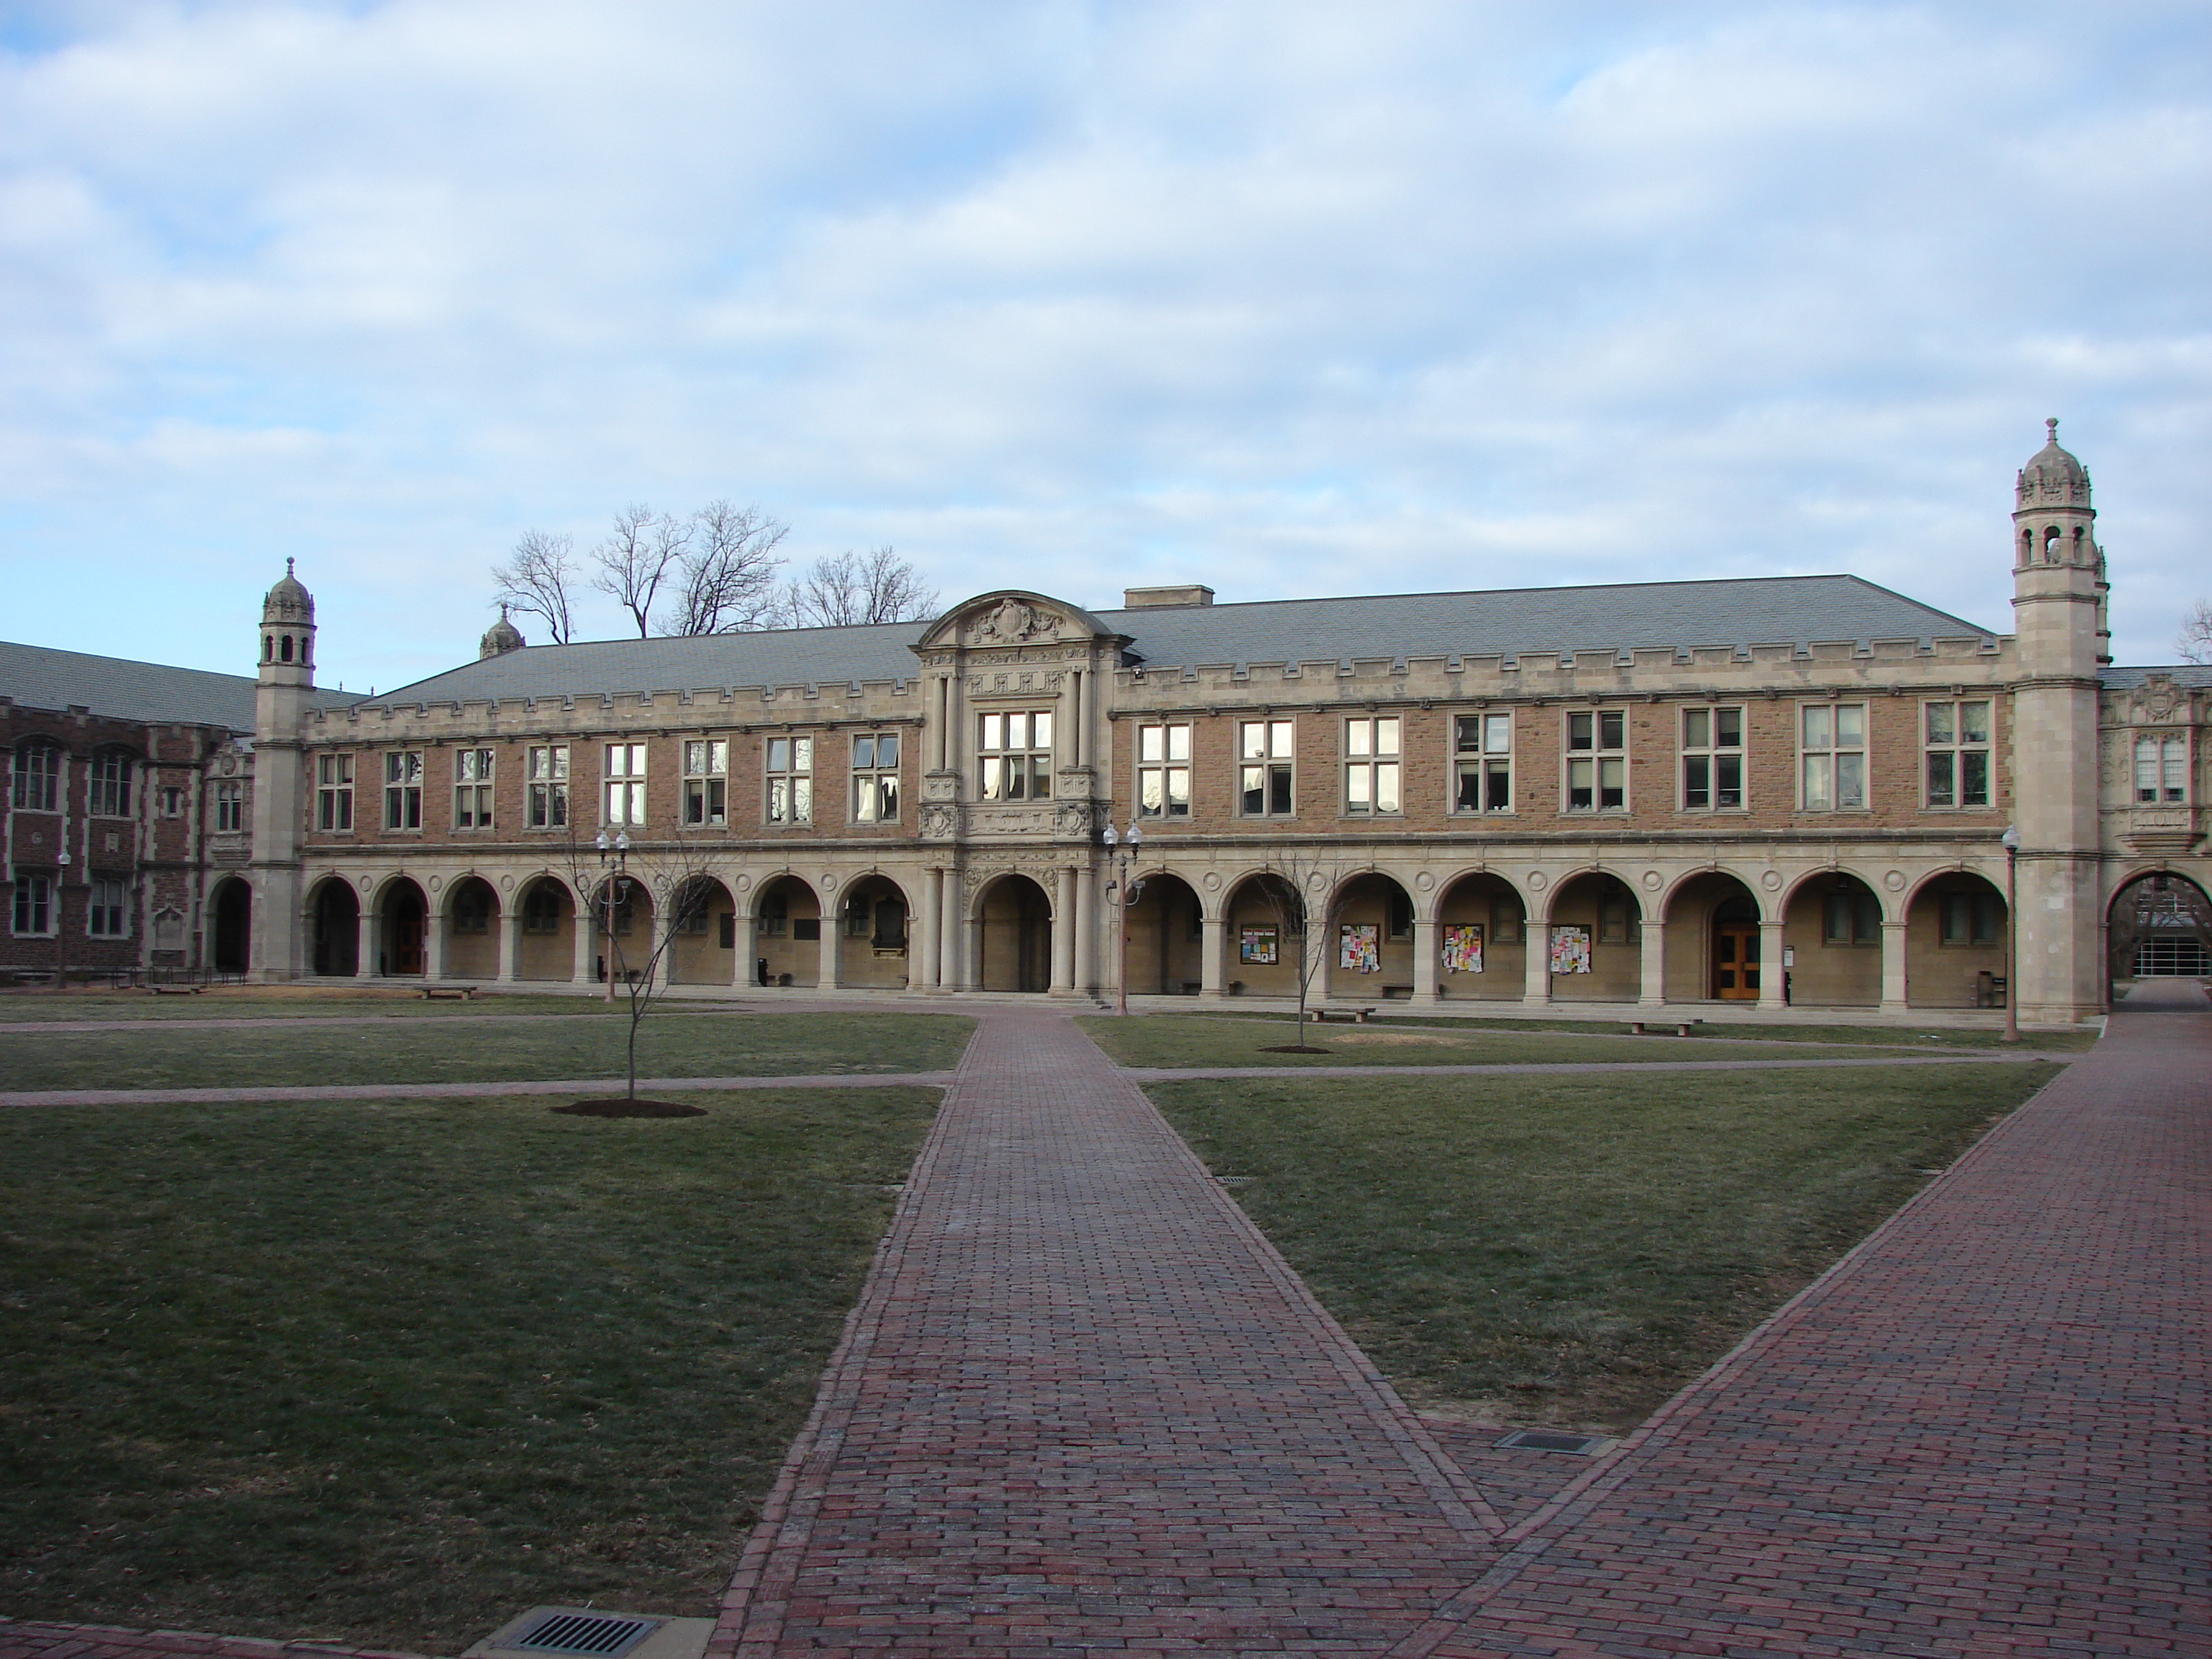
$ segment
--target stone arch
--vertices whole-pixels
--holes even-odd
[[[1926,1007],[2000,1006],[2004,994],[2009,918],[2001,886],[1977,870],[1962,865],[1927,875],[1912,888],[1903,908],[1906,928],[1907,1000],[1911,1006]]]
[[[1589,867],[1563,877],[1550,890],[1546,923],[1551,960],[1550,993],[1553,1000],[1563,1001],[1635,1001],[1640,997],[1642,899],[1626,877],[1601,867]]]
[[[1777,907],[1784,920],[1787,998],[1794,1004],[1820,1006],[1880,1006],[1883,998],[1884,924],[1893,921],[1878,881],[1839,866],[1808,872],[1784,892]]]
[[[1687,873],[1663,892],[1657,904],[1664,922],[1664,994],[1668,1001],[1758,1001],[1764,981],[1762,922],[1766,920],[1756,885],[1747,876],[1726,868],[1705,868]]]
[[[1198,888],[1182,876],[1162,866],[1140,873],[1137,903],[1122,910],[1122,963],[1127,976],[1127,988],[1131,994],[1196,994],[1204,984],[1204,904]]]
[[[1497,871],[1464,870],[1440,883],[1435,903],[1439,959],[1437,981],[1439,994],[1446,999],[1521,1000],[1526,991],[1528,899],[1509,878]]]
[[[590,924],[594,948],[593,975],[597,981],[621,983],[641,978],[653,970],[659,910],[650,884],[640,876],[618,871],[605,873],[593,887],[590,900]]]
[[[362,909],[359,892],[351,881],[341,876],[330,875],[315,884],[307,896],[312,970],[319,977],[356,977],[361,972],[360,955]]]
[[[823,919],[823,901],[812,884],[787,869],[760,880],[753,893],[756,960],[750,977],[764,985],[792,988],[817,986],[821,980]]]
[[[975,988],[1024,993],[1048,991],[1051,983],[1053,914],[1050,893],[1031,876],[1022,872],[1005,871],[982,879],[974,891],[969,920],[974,947],[971,956]]]
[[[385,879],[374,896],[375,975],[380,977],[420,977],[426,972],[429,927],[432,924],[432,908],[423,889],[411,876],[399,875]]]
[[[574,891],[565,880],[546,871],[521,878],[514,897],[520,931],[515,970],[518,980],[570,981],[575,975],[577,902]]]
[[[501,908],[499,894],[491,881],[471,872],[449,881],[441,896],[439,925],[445,928],[444,974],[448,977],[477,980],[495,979],[499,974]]]
[[[2106,907],[2109,976],[2116,996],[2120,988],[2139,978],[2204,978],[2212,975],[2212,900],[2201,883],[2187,873],[2148,866],[2127,874],[2117,885]]]
[[[837,982],[843,986],[889,989],[903,988],[909,983],[911,952],[918,946],[913,937],[914,902],[903,884],[877,868],[846,879],[841,889],[836,941]]]
[[[1372,868],[1352,873],[1335,884],[1323,914],[1328,920],[1322,984],[1323,995],[1370,1000],[1391,996],[1411,997],[1414,982],[1415,910],[1412,892],[1392,875]]]
[[[726,884],[710,872],[696,872],[680,881],[669,897],[674,922],[668,943],[668,980],[673,983],[731,985],[735,975],[736,901]]]
[[[217,882],[209,897],[209,967],[217,975],[246,975],[251,964],[252,907],[253,896],[250,884],[242,877],[228,874]]]
[[[1297,994],[1298,953],[1305,947],[1309,901],[1280,872],[1261,866],[1224,884],[1221,913],[1224,924],[1224,986],[1230,994],[1295,997]]]

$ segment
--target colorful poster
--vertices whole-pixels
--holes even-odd
[[[1560,926],[1553,929],[1551,948],[1551,972],[1555,975],[1587,974],[1591,971],[1590,939],[1588,929],[1577,926]]]
[[[1442,964],[1443,972],[1480,974],[1484,971],[1484,928],[1480,925],[1447,925],[1443,929]]]
[[[1279,936],[1278,928],[1271,926],[1245,927],[1239,931],[1239,963],[1252,965],[1272,965],[1279,962]]]
[[[1340,930],[1340,967],[1364,974],[1380,973],[1381,969],[1379,956],[1379,926],[1373,924],[1343,924]]]

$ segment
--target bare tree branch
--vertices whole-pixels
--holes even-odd
[[[680,608],[675,622],[661,629],[667,635],[700,635],[751,630],[775,625],[780,604],[775,579],[783,562],[773,556],[788,530],[754,505],[738,507],[721,499],[695,513],[687,531],[690,548],[680,562]]]
[[[654,513],[648,506],[632,505],[616,515],[612,532],[590,555],[598,569],[590,585],[611,596],[630,612],[641,638],[648,636],[650,611],[661,586],[681,565],[691,544],[691,526],[685,521]]]
[[[518,539],[509,561],[494,568],[492,574],[496,587],[493,602],[505,604],[516,612],[544,621],[554,644],[568,644],[574,635],[568,589],[575,573],[572,539],[565,535],[552,535],[534,529],[527,531]]]
[[[924,619],[934,614],[939,602],[935,590],[924,587],[913,563],[898,558],[892,546],[883,546],[863,555],[849,551],[818,561],[805,577],[789,585],[785,604],[793,626],[847,626]]]
[[[2177,649],[2183,660],[2192,664],[2212,665],[2212,599],[2200,598],[2185,617],[2177,641]]]
[[[1310,924],[1308,893],[1332,891],[1340,872],[1338,866],[1313,849],[1291,845],[1278,850],[1255,885],[1256,892],[1275,918],[1284,941],[1296,944],[1297,1044],[1304,1048],[1310,991],[1316,972],[1322,969],[1329,942],[1327,933],[1333,910],[1325,902],[1317,926]]]

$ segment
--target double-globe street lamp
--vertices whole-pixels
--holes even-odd
[[[611,877],[603,876],[601,892],[604,914],[603,933],[606,945],[600,965],[606,987],[605,1000],[611,1004],[615,994],[615,920],[618,898],[627,896],[627,860],[630,844],[626,831],[617,831],[611,838],[604,828],[593,842],[603,872],[607,872],[611,858],[613,871]]]
[[[1115,969],[1117,1015],[1127,1016],[1127,927],[1121,914],[1136,904],[1145,884],[1144,878],[1129,878],[1143,841],[1140,825],[1133,819],[1125,836],[1119,835],[1109,818],[1103,830],[1102,840],[1112,861],[1112,875],[1106,887],[1107,904],[1105,913],[1111,920],[1118,942]]]
[[[2008,826],[2001,838],[2007,854],[2006,908],[2006,981],[2004,994],[2005,1020],[2002,1041],[2008,1044],[2019,1042],[2016,1012],[2017,982],[2016,865],[2021,838],[2016,826]]]

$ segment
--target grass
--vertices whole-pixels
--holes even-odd
[[[935,1103],[934,1090],[689,1095],[708,1116],[638,1122],[555,1116],[541,1100],[16,1110],[0,1115],[0,1607],[18,1617],[225,1631],[453,1653],[537,1601],[588,1601],[689,1615],[709,1613],[817,1382]]]
[[[523,1014],[557,1015],[604,1013],[606,1005],[598,998],[539,994],[488,995],[471,1000],[427,1000],[403,991],[330,991],[303,985],[296,988],[216,988],[197,995],[154,995],[137,991],[79,990],[63,994],[45,991],[0,993],[0,1024],[113,1020],[200,1020],[217,1018],[441,1018]]]
[[[1620,1429],[1642,1419],[2057,1072],[2050,1064],[1639,1077],[1632,1088],[1606,1079],[1362,1079],[1356,1087],[1241,1079],[1155,1084],[1149,1093],[1216,1174],[1243,1177],[1234,1194],[1314,1290],[1412,1400],[1495,1422]]]
[[[1798,1024],[1792,1022],[1759,1023],[1732,1018],[1711,1022],[1691,1041],[1703,1043],[1716,1041],[1838,1043],[1864,1046],[1996,1048],[2006,1047],[1997,1028]],[[1632,1036],[1628,1022],[1436,1015],[1392,1015],[1377,1012],[1371,1024],[1401,1030],[1446,1029]],[[2020,1047],[2043,1052],[2085,1052],[2094,1046],[2100,1033],[2092,1026],[2062,1030],[2029,1029],[2023,1032]],[[1287,1024],[1290,1017],[1274,1012],[1231,1012],[1225,1010],[1206,1018]],[[1661,1024],[1700,1017],[1677,1008],[1658,1011],[1652,1023]]]
[[[443,1023],[369,1021],[352,1026],[311,1027],[244,1040],[238,1030],[190,1029],[46,1033],[0,1032],[0,1073],[9,1090],[168,1088],[621,1078],[629,1017],[600,1011],[568,1018],[475,1024],[461,1036]],[[639,1076],[710,1077],[943,1071],[955,1066],[972,1030],[972,1020],[956,1015],[904,1013],[684,1015],[670,1010],[647,1016],[639,1031]]]

